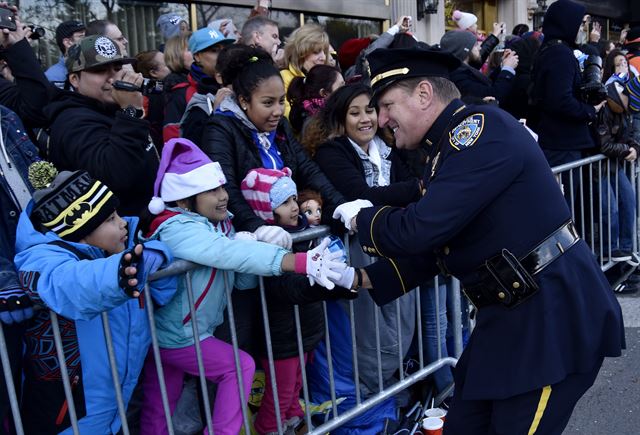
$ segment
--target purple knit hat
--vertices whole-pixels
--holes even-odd
[[[165,209],[165,203],[188,198],[192,196],[218,187],[226,184],[227,180],[218,162],[212,162],[206,154],[188,139],[180,138],[174,138],[165,143],[154,186],[154,196],[148,206],[150,212],[157,215]]]

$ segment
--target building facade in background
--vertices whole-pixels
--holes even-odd
[[[332,45],[337,49],[344,40],[354,37],[361,37],[382,32],[401,15],[413,16],[414,32],[419,39],[429,43],[436,43],[445,31],[453,27],[449,17],[454,9],[475,13],[478,18],[478,28],[486,32],[491,31],[493,22],[505,21],[509,32],[517,23],[526,23],[531,27],[535,14],[540,12],[554,0],[534,0],[272,0],[270,17],[279,22],[281,35],[286,36],[295,28],[307,22],[317,22],[324,26],[332,38]],[[20,6],[21,17],[25,23],[43,27],[47,32],[44,38],[33,44],[44,66],[57,62],[59,55],[54,39],[55,28],[61,22],[72,18],[86,22],[96,19],[109,19],[117,24],[128,39],[131,53],[157,48],[162,42],[160,33],[155,23],[159,15],[169,12],[174,12],[184,17],[194,30],[216,19],[231,18],[239,29],[245,22],[256,0],[197,1],[165,2],[141,0],[22,0],[14,2]],[[614,39],[623,27],[633,21],[640,22],[640,1],[628,0],[577,0],[585,5],[594,18],[603,24],[605,38]]]

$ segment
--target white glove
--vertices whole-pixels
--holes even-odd
[[[318,246],[305,253],[300,253],[296,254],[295,269],[296,273],[306,273],[311,284],[317,283],[322,286],[330,290],[336,286],[331,282],[339,279],[342,273],[347,266],[345,262],[341,259],[344,254],[340,251],[331,252],[328,248],[330,240],[327,236]]]
[[[339,278],[335,280],[330,280],[336,285],[348,289],[352,288],[355,272],[354,267],[348,267],[343,270]]]
[[[333,218],[341,220],[345,226],[348,230],[352,230],[351,225],[352,220],[358,213],[362,208],[373,207],[373,204],[368,200],[357,199],[353,201],[343,203],[336,208],[333,214]]]
[[[291,250],[292,244],[292,239],[291,235],[287,231],[282,228],[277,226],[268,225],[264,225],[257,228],[254,233],[258,241],[274,244],[282,247],[288,250]]]
[[[242,231],[235,233],[235,235],[234,240],[245,240],[256,241],[258,240],[257,236],[253,233],[246,231]]]

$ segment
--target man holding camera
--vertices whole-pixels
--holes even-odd
[[[576,39],[585,14],[585,7],[569,0],[559,0],[550,6],[545,15],[543,27],[545,38],[534,65],[532,77],[533,83],[531,98],[539,118],[533,122],[533,128],[539,136],[539,142],[550,165],[554,166],[580,159],[586,149],[593,148],[595,144],[589,130],[589,125],[596,120],[597,112],[605,105],[605,100],[590,104],[580,99],[578,91],[583,82],[579,64],[572,51],[576,46]]]
[[[75,92],[63,91],[44,109],[51,122],[49,157],[59,170],[86,170],[94,177],[104,182],[120,199],[119,214],[129,216],[140,215],[150,200],[159,160],[158,153],[151,140],[149,122],[143,118],[143,98],[140,88],[143,82],[142,75],[122,67],[134,61],[122,54],[116,42],[105,36],[93,35],[84,38],[80,43],[70,47],[66,62],[69,82]]]
[[[0,103],[18,114],[30,134],[31,128],[45,126],[46,119],[41,109],[49,102],[51,88],[29,43],[29,39],[32,33],[31,29],[20,21],[17,8],[0,1],[0,7],[12,18],[0,22],[0,57],[6,61],[6,65],[10,68],[14,80],[12,81],[0,77]]]

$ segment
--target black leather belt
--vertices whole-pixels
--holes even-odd
[[[465,294],[477,308],[494,304],[500,304],[510,307],[517,305],[537,292],[538,288],[532,277],[541,271],[570,248],[580,239],[573,223],[569,221],[554,232],[521,259],[516,259],[509,251],[505,250],[500,254],[487,260],[477,271],[476,277],[481,278],[475,284],[468,286],[463,284]]]

